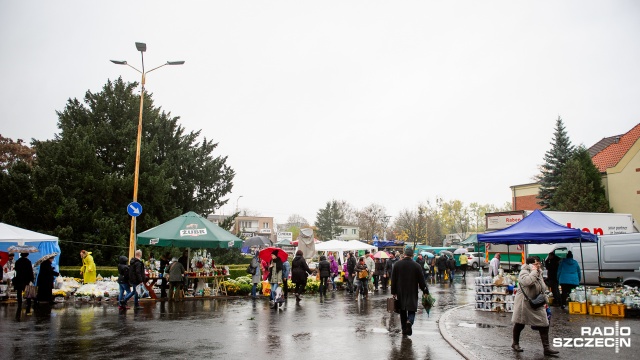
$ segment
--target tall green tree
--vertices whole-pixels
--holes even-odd
[[[339,225],[343,223],[343,216],[340,211],[339,205],[337,201],[333,200],[326,203],[326,207],[317,211],[315,226],[317,227],[316,234],[322,240],[330,240],[335,238],[342,234],[342,229]]]
[[[78,251],[83,248],[92,251],[97,264],[115,264],[116,256],[127,252],[131,218],[126,213],[126,207],[132,198],[140,95],[136,93],[137,83],[126,83],[118,79],[106,84],[99,93],[86,92],[83,100],[69,99],[64,109],[58,113],[60,133],[55,135],[54,140],[32,142],[36,152],[36,161],[28,176],[30,187],[10,202],[8,216],[13,216],[16,224],[58,235],[61,240],[63,264],[79,263]],[[141,232],[188,211],[194,211],[205,216],[226,203],[223,199],[231,190],[235,173],[226,163],[227,157],[214,155],[217,144],[205,139],[198,143],[200,131],[188,132],[178,123],[179,119],[155,106],[151,94],[145,93],[138,200],[143,206],[144,211],[137,221],[137,231]],[[9,181],[13,186],[23,180],[24,171],[16,171]]]
[[[573,155],[574,149],[568,136],[562,120],[560,116],[557,117],[553,141],[551,142],[552,148],[545,153],[544,162],[541,169],[541,173],[538,177],[540,188],[537,198],[539,199],[538,204],[544,209],[553,210],[557,206],[554,202],[554,198],[556,190],[559,185],[563,169],[565,165]]]
[[[581,146],[575,153],[565,166],[561,176],[561,180],[556,190],[554,197],[555,210],[561,211],[582,212],[612,212],[607,199],[600,172],[593,163],[587,149]]]

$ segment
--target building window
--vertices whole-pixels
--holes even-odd
[[[251,226],[251,221],[241,221],[240,223],[240,227],[243,228],[250,228]]]
[[[347,231],[349,230],[346,229],[342,229],[342,233],[345,235],[347,235]]]
[[[269,224],[268,222],[264,222],[263,224],[263,228],[265,229],[269,229]]]
[[[352,229],[352,235],[357,235],[357,229]]]

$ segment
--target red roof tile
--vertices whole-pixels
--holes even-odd
[[[598,168],[600,172],[604,172],[609,168],[616,166],[622,158],[636,142],[640,136],[640,123],[625,134],[620,136],[620,140],[611,144],[592,157],[593,164]]]

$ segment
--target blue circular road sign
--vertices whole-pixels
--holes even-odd
[[[133,217],[135,217],[139,216],[142,212],[142,206],[137,202],[132,202],[128,205],[127,210],[128,214]]]

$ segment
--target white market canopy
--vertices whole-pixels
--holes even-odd
[[[57,237],[44,234],[9,225],[4,223],[0,223],[0,242],[7,243],[15,243],[18,245],[25,245],[26,242],[39,242],[48,241],[55,242],[59,241]]]
[[[368,250],[372,251],[377,249],[377,247],[373,246],[357,240],[344,241],[342,240],[331,240],[316,244],[316,251],[321,252],[331,251],[336,252],[349,251]]]

